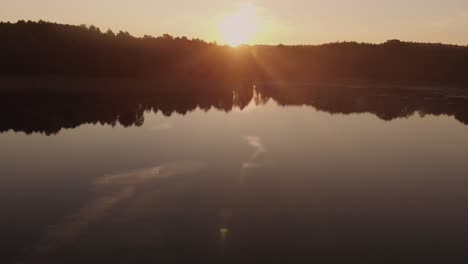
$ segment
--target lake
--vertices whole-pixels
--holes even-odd
[[[26,92],[22,89],[5,90],[1,97],[0,133],[0,235],[2,263],[125,263],[266,263],[270,262],[291,263],[303,260],[344,263],[384,263],[436,261],[440,263],[455,263],[467,258],[468,230],[468,98],[459,93],[447,93],[431,87],[404,88],[338,87],[316,88],[301,84],[290,86],[273,85],[230,91],[216,96],[208,90],[189,92],[184,89],[158,96],[136,96],[105,90],[99,96],[84,92]]]

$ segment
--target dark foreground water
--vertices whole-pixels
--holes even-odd
[[[73,96],[66,100],[56,95],[46,97],[7,95],[0,124],[3,132],[0,136],[0,263],[300,263],[411,263],[467,263],[468,255],[468,152],[467,99],[425,90],[415,94],[383,92],[350,96],[361,92],[326,93],[313,97],[274,95],[265,98],[256,90],[246,95],[234,95],[229,105],[213,98],[213,103],[198,105],[183,99],[177,102],[166,99],[152,106],[147,104],[125,105],[126,97],[119,98],[121,105],[114,105],[110,99],[96,103]]]

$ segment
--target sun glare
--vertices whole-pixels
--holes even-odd
[[[256,11],[254,6],[250,4],[242,4],[239,8],[235,13],[228,15],[221,21],[220,28],[221,34],[223,38],[224,42],[232,46],[238,46],[242,44],[246,44],[250,43],[253,39],[258,30],[258,19],[256,15]]]

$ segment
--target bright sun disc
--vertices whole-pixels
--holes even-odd
[[[255,12],[255,8],[251,4],[242,5],[236,13],[226,16],[221,22],[220,28],[221,32],[223,38],[226,43],[232,46],[237,46],[242,44],[246,44],[252,41],[252,39],[257,31],[257,20]]]

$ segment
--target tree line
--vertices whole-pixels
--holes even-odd
[[[277,46],[266,45],[244,46],[236,48],[184,37],[173,37],[167,34],[159,37],[148,36],[136,37],[127,32],[102,31],[94,26],[75,26],[47,22],[19,21],[15,23],[0,23],[0,76],[28,76],[32,75],[125,78],[175,79],[190,82],[195,79],[212,80],[222,80],[227,83],[295,82],[378,83],[418,84],[468,84],[468,47],[463,46],[427,43],[416,43],[391,40],[381,44],[342,42],[319,45]]]

